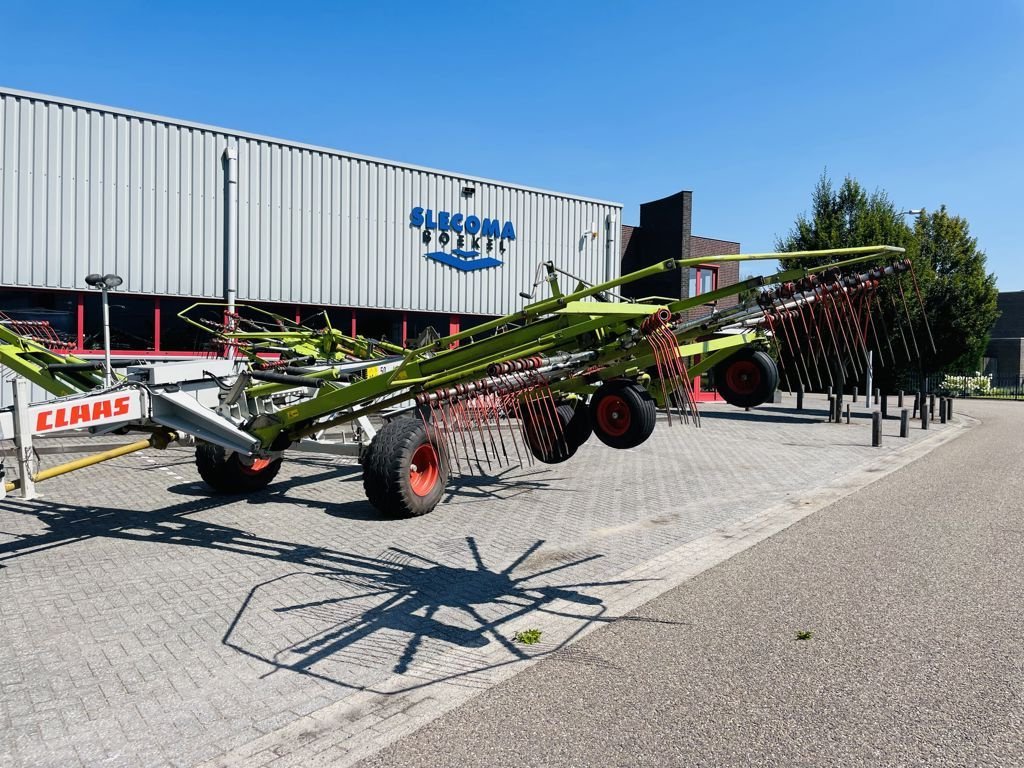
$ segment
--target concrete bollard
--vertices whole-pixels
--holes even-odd
[[[921,408],[921,428],[925,430],[929,429],[929,410],[926,404],[925,406]]]
[[[880,411],[872,411],[872,447],[880,447],[882,443],[882,419]]]
[[[904,407],[904,390],[900,390],[898,393],[898,400],[897,407],[901,409]]]
[[[880,389],[876,388],[874,391],[874,403],[875,405],[879,405],[880,397]]]
[[[901,411],[900,422],[900,438],[906,438],[909,436],[909,413],[908,409],[904,408]]]
[[[845,409],[845,418],[846,424],[850,424],[851,422],[850,404],[846,404]]]
[[[939,403],[940,417],[940,423],[944,425],[947,421],[947,409],[946,404],[947,398],[941,398]]]

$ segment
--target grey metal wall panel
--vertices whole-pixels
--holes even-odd
[[[0,281],[3,285],[57,289],[84,289],[85,274],[115,272],[125,279],[124,291],[164,295],[220,298],[224,292],[225,148],[232,147],[238,154],[238,300],[500,315],[523,305],[518,293],[531,287],[537,265],[546,259],[592,283],[607,278],[608,264],[618,265],[620,205],[337,152],[330,150],[59,99],[0,89]],[[464,273],[427,258],[421,230],[410,226],[409,215],[414,206],[513,221],[517,234],[497,268]],[[605,219],[614,216],[616,234],[608,254]],[[470,199],[461,195],[467,184],[477,190]]]
[[[85,289],[84,276],[91,272],[114,272],[124,277],[127,292],[217,297],[223,294],[223,202],[220,154],[226,142],[225,135],[180,128],[151,120],[0,92],[0,282],[7,286],[65,289]]]
[[[239,157],[239,299],[440,312],[495,314],[512,311],[523,303],[516,295],[531,285],[537,263],[552,258],[558,266],[591,282],[606,278],[608,262],[618,263],[618,237],[612,238],[613,258],[606,253],[605,218],[611,214],[618,227],[621,210],[618,206],[549,195],[504,185],[473,183],[477,193],[467,201],[460,193],[466,181],[458,176],[425,172],[392,165],[241,139],[237,142]],[[503,267],[468,274],[426,259],[421,231],[410,226],[409,215],[414,206],[513,221],[518,238],[509,246]],[[594,225],[597,238],[584,234]]]
[[[13,371],[0,365],[0,408],[4,408],[13,406],[13,381],[16,375]],[[39,403],[51,400],[55,397],[45,390],[32,382],[28,382],[30,403]]]

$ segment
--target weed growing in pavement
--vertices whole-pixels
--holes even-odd
[[[531,645],[535,644],[539,641],[542,634],[541,630],[537,629],[528,629],[526,630],[516,632],[512,639],[516,642],[526,645]]]
[[[801,630],[796,633],[796,640],[802,641],[811,639],[813,636],[813,631]]]

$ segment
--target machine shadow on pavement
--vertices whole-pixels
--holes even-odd
[[[269,673],[286,672],[308,675],[346,688],[393,694],[443,682],[481,688],[488,683],[481,676],[495,668],[560,651],[591,624],[614,621],[601,600],[581,590],[632,583],[639,580],[587,581],[550,584],[549,577],[603,556],[596,553],[524,575],[514,573],[545,544],[540,539],[502,568],[488,566],[474,537],[464,539],[473,566],[453,565],[392,546],[376,557],[345,555],[326,571],[288,573],[254,586],[222,640],[227,646],[273,667]],[[512,624],[529,613],[533,622],[543,615],[572,619],[575,627],[568,637],[531,647],[513,642]],[[381,670],[404,677],[380,690],[374,684]],[[497,643],[498,654],[481,650]]]
[[[352,690],[373,691],[383,677],[397,674],[409,678],[381,693],[394,693],[443,682],[483,687],[489,670],[559,651],[594,623],[617,621],[588,589],[639,582],[564,579],[565,572],[604,556],[597,554],[551,560],[538,553],[545,542],[540,539],[502,565],[489,565],[474,537],[467,537],[461,551],[432,558],[392,546],[376,557],[258,535],[247,530],[194,518],[236,500],[231,497],[205,496],[151,511],[98,506],[6,499],[0,506],[4,512],[35,517],[47,530],[0,543],[0,569],[7,561],[95,538],[205,549],[292,564],[302,569],[257,583],[246,595],[221,640],[226,647],[271,666],[268,672],[306,675]],[[512,640],[516,621],[528,615],[534,622],[546,615],[571,620],[569,631],[531,647]],[[477,477],[466,492],[477,495],[491,483],[516,486],[514,478]],[[347,517],[379,518],[368,502],[352,501]],[[316,475],[280,484],[285,488],[319,479]]]
[[[322,467],[325,471],[281,480],[263,490],[244,497],[212,493],[199,479],[169,487],[167,492],[191,499],[152,510],[63,503],[50,500],[25,501],[10,497],[0,502],[0,511],[35,517],[48,528],[44,531],[0,543],[0,568],[4,567],[4,561],[91,538],[111,538],[203,547],[260,555],[291,562],[303,562],[292,558],[289,552],[310,550],[308,546],[261,538],[237,529],[189,517],[235,503],[260,504],[280,502],[320,508],[332,516],[365,521],[393,522],[364,499],[332,501],[289,496],[289,491],[326,481],[359,482],[361,469],[356,465],[341,465],[315,461],[306,463]],[[505,473],[467,476],[464,489],[453,485],[445,500],[452,501],[464,495],[474,499],[483,497],[504,498],[547,487],[562,478],[538,471],[509,476]],[[232,544],[244,542],[244,547],[233,549]],[[544,475],[543,481],[532,475]]]

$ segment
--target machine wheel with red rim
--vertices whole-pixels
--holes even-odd
[[[589,409],[585,400],[577,399],[559,406],[572,409],[572,414],[566,426],[566,438],[574,451],[588,440],[592,434],[592,427],[590,422]]]
[[[734,406],[746,408],[754,407],[769,401],[778,387],[779,377],[778,369],[774,361],[764,351],[745,348],[715,366],[713,374],[717,390],[724,400]]]
[[[647,440],[653,432],[656,422],[656,403],[645,390],[633,382],[622,379],[613,379],[601,385],[591,398],[589,406],[590,421],[594,434],[608,446],[619,449],[633,448]]]
[[[216,492],[227,494],[244,494],[262,490],[277,476],[282,463],[282,458],[246,457],[213,444],[201,442],[196,447],[195,461],[198,471],[203,480]]]
[[[523,428],[526,443],[534,457],[543,463],[552,464],[561,463],[572,457],[581,443],[578,440],[578,430],[574,431],[570,429],[574,415],[574,409],[571,403],[561,403],[555,406],[552,400],[533,400],[529,407],[522,408]]]
[[[449,478],[449,467],[443,449],[433,435],[434,430],[423,423],[422,419],[403,417],[385,424],[376,434],[363,458],[363,484],[368,500],[380,511],[388,516],[404,517],[424,515],[432,511],[442,497]]]

